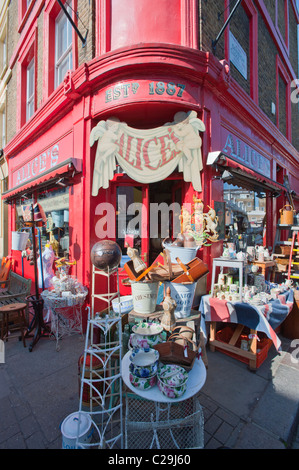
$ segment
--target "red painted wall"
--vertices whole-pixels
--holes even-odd
[[[139,0],[137,3],[136,0],[111,0],[111,50],[128,45],[133,44],[153,42],[162,42],[176,44],[181,44],[181,26],[180,21],[181,17],[180,4],[180,0],[150,0]]]

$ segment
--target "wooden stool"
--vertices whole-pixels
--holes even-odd
[[[21,333],[24,346],[26,348],[25,337],[26,329],[25,310],[28,304],[24,303],[13,303],[0,307],[0,314],[2,314],[1,338],[3,341],[6,337],[6,341],[8,340],[9,326],[9,315],[14,314],[17,318],[18,322],[15,326],[21,329]]]

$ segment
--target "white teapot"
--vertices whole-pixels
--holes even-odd
[[[264,258],[265,260],[269,260],[270,258],[270,254],[268,249],[266,247],[264,250]]]
[[[238,252],[236,255],[237,259],[240,261],[245,261],[246,257],[246,254],[243,252]]]

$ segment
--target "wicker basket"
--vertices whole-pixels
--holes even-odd
[[[281,254],[285,256],[289,256],[291,251],[291,246],[285,245],[287,246],[283,246],[279,247],[281,248]]]
[[[159,352],[159,358],[162,363],[167,364],[176,364],[182,366],[185,370],[190,371],[194,364],[195,358],[197,357],[199,348],[193,341],[179,334],[172,334],[166,342],[160,343],[152,347]],[[181,342],[183,339],[184,345],[177,343],[178,339]]]
[[[276,260],[277,268],[279,272],[286,272],[288,267],[289,261],[288,259],[277,258]]]

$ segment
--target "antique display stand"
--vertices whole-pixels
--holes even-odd
[[[44,303],[42,298],[39,293],[38,280],[37,258],[36,255],[36,236],[35,232],[36,228],[42,224],[42,221],[38,220],[34,220],[34,214],[33,203],[31,206],[31,221],[26,221],[25,224],[26,227],[31,227],[32,235],[32,241],[33,261],[34,265],[35,287],[35,295],[27,296],[28,307],[33,309],[34,314],[33,319],[27,330],[26,337],[28,337],[31,332],[35,329],[33,340],[29,347],[30,352],[41,337],[48,337],[51,332],[49,327],[45,324],[43,316],[43,307]]]
[[[119,295],[119,280],[117,268],[105,272],[93,266],[92,277],[92,286],[91,309],[89,308],[81,381],[78,428],[78,437],[79,433],[80,412],[89,412],[93,423],[94,431],[91,443],[82,445],[77,437],[76,448],[88,448],[92,446],[99,448],[112,448],[116,446],[122,448],[123,444],[122,401],[121,351],[121,336],[122,332],[121,315],[110,310],[111,301]],[[100,295],[95,293],[96,276],[106,276],[108,287],[108,293]],[[107,308],[99,313],[95,313],[95,301],[96,297],[107,303]],[[111,276],[117,274],[117,292],[110,292],[110,284]]]

